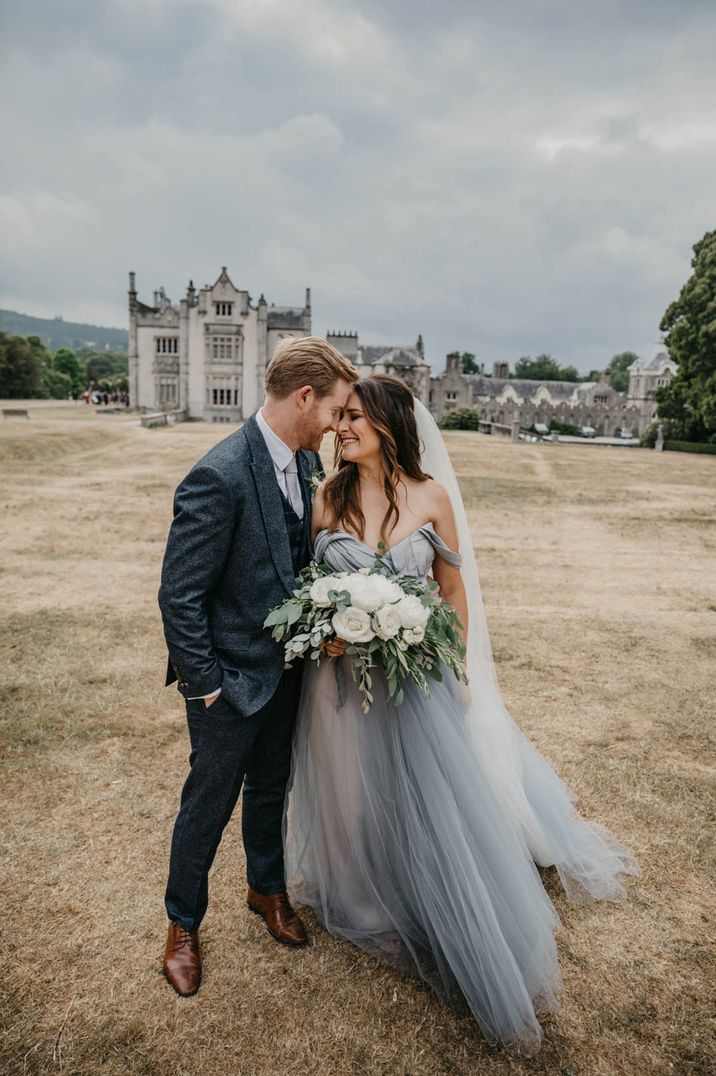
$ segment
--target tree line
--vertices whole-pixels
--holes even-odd
[[[12,399],[33,398],[59,399],[76,398],[87,389],[97,389],[108,392],[128,390],[128,364],[126,351],[97,351],[86,346],[76,351],[63,347],[51,352],[39,336],[21,337],[0,331],[0,398]]]
[[[711,230],[693,246],[692,274],[682,288],[678,298],[669,305],[660,323],[666,349],[678,368],[675,376],[665,385],[656,390],[657,420],[643,437],[644,443],[654,444],[658,424],[663,423],[665,438],[695,444],[716,445],[716,230]],[[543,354],[534,359],[526,356],[519,359],[509,377],[542,380],[591,381],[600,379],[601,371],[593,370],[585,377],[581,377],[575,367],[559,365],[551,356]],[[626,351],[613,357],[607,368],[611,385],[619,392],[628,389],[628,368],[638,357],[634,352]],[[459,356],[463,373],[480,373],[475,354],[454,352],[450,356]]]
[[[541,354],[535,357],[523,356],[516,361],[514,371],[508,371],[508,377],[516,379],[539,380],[554,380],[574,382],[588,382],[600,380],[604,372],[608,372],[611,385],[618,391],[626,391],[628,386],[628,367],[639,357],[634,351],[625,351],[613,356],[605,371],[592,370],[586,375],[581,375],[573,365],[561,366],[550,354]],[[466,374],[479,373],[480,369],[473,353],[467,352],[451,352],[447,358],[459,357],[462,371]]]

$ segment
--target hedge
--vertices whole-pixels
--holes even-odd
[[[705,443],[701,442],[687,442],[671,440],[665,440],[664,447],[665,450],[686,452],[708,454],[712,454],[716,455],[716,444]]]

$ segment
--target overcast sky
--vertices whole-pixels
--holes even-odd
[[[198,286],[214,281],[225,264],[235,284],[278,304],[301,304],[305,286],[312,287],[315,332],[356,328],[365,343],[411,343],[421,331],[436,370],[449,349],[473,350],[485,362],[547,352],[583,370],[602,366],[620,349],[651,353],[662,313],[690,273],[691,245],[716,224],[716,6],[712,0],[533,0],[529,3],[470,0],[374,0],[364,3],[312,0],[23,0],[0,13],[2,160],[0,167],[0,306],[34,314],[125,326],[127,270],[136,269],[141,299],[162,284],[176,301],[192,277]]]

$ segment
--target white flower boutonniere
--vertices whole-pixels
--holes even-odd
[[[324,475],[317,469],[313,469],[305,479],[310,496],[312,497],[324,479]]]

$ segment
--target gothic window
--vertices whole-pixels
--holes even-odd
[[[445,397],[447,401],[456,401],[458,395],[456,391],[447,391]]]
[[[211,351],[210,356],[213,361],[224,362],[231,362],[240,360],[240,338],[231,336],[211,336],[210,341],[210,345]]]
[[[233,302],[214,302],[215,314],[218,317],[231,317],[233,308]]]
[[[160,379],[157,384],[157,402],[160,407],[169,407],[177,405],[177,384],[176,380],[170,379]]]
[[[170,337],[155,337],[155,354],[178,354],[178,337],[174,336]]]
[[[241,397],[240,378],[236,376],[223,377],[210,375],[207,379],[206,386],[206,406],[213,408],[241,408]]]

